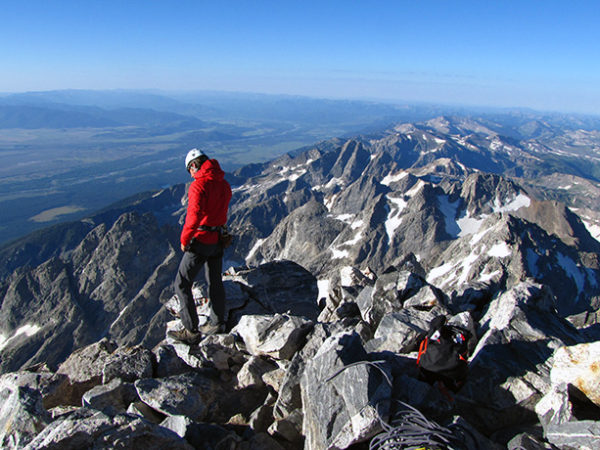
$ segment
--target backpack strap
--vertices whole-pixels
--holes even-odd
[[[427,336],[421,343],[419,347],[419,350],[417,358],[416,364],[419,365],[421,356],[425,353],[427,349],[428,343],[429,338]]]

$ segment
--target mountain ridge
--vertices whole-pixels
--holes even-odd
[[[179,258],[178,234],[186,212],[186,184],[138,195],[82,220],[31,235],[0,249],[0,373],[0,388],[15,393],[14,380],[48,376],[37,396],[49,405],[76,406],[75,412],[62,414],[29,437],[37,446],[42,439],[72,439],[54,431],[70,420],[94,429],[87,416],[100,410],[107,421],[119,410],[135,404],[156,421],[185,415],[187,422],[241,423],[255,431],[262,430],[289,448],[345,448],[368,439],[381,430],[381,417],[392,413],[391,409],[371,410],[376,401],[391,398],[415,405],[437,420],[457,413],[485,449],[524,433],[557,444],[581,445],[600,420],[580,396],[596,401],[591,388],[579,381],[558,352],[583,352],[594,361],[600,305],[600,244],[581,215],[579,195],[564,188],[563,203],[523,184],[522,174],[536,175],[532,185],[555,175],[556,161],[579,158],[581,166],[565,168],[562,177],[573,177],[587,162],[588,186],[598,185],[593,178],[595,148],[584,142],[580,148],[552,149],[554,164],[544,165],[542,144],[502,137],[485,124],[468,124],[446,117],[427,123],[400,124],[378,133],[330,140],[227,175],[234,187],[228,223],[236,238],[225,254],[228,333],[207,337],[195,348],[165,339],[165,330],[179,326],[172,284]],[[417,377],[414,352],[432,319],[442,314],[471,332],[478,342],[470,359],[470,376],[453,401]],[[562,378],[581,387],[579,397],[556,381],[560,363],[568,366]],[[574,411],[557,420],[549,418],[556,409],[569,410],[584,408],[589,417]],[[194,404],[179,404],[171,392],[189,392]],[[136,352],[141,367],[129,368],[129,353]],[[115,421],[140,425],[133,416],[116,416]],[[351,419],[357,411],[366,411],[359,421]],[[66,391],[57,399],[55,383]],[[203,297],[201,282],[194,289]],[[164,438],[164,428],[153,431]]]

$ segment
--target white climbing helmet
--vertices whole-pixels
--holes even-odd
[[[190,149],[186,156],[185,161],[186,170],[190,171],[189,170],[189,166],[192,161],[204,155],[205,156],[203,152],[202,152],[196,148]]]

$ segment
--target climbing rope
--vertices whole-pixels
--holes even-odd
[[[369,450],[475,450],[474,440],[465,434],[466,430],[458,425],[452,425],[446,428],[426,418],[420,411],[408,404],[398,401],[402,408],[395,413],[390,425],[380,419],[380,423],[384,431],[374,437],[370,442]],[[474,444],[468,444],[470,440]]]

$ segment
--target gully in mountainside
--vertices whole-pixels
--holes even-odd
[[[168,336],[189,344],[199,343],[202,333],[209,334],[225,330],[225,292],[222,279],[222,265],[223,249],[220,243],[220,235],[226,223],[229,204],[232,194],[230,185],[224,178],[224,173],[216,159],[210,159],[202,152],[197,149],[191,149],[185,159],[186,168],[194,180],[191,184],[188,193],[187,213],[180,240],[181,248],[184,254],[181,260],[175,282],[175,291],[180,304],[180,316],[184,329],[180,331],[170,331]],[[206,276],[211,304],[218,321],[216,324],[209,323],[199,329],[199,320],[192,293],[192,287],[194,280],[202,268],[206,268]]]

